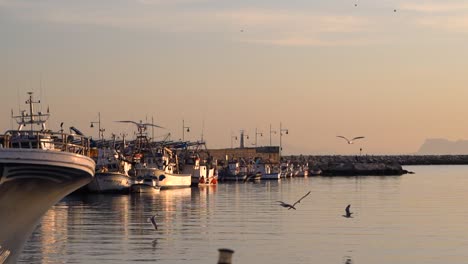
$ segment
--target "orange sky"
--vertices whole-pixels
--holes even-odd
[[[184,137],[193,141],[201,137],[203,123],[204,138],[210,148],[231,147],[231,136],[244,129],[250,137],[246,144],[253,145],[255,128],[264,135],[258,138],[258,145],[269,145],[269,124],[278,131],[280,121],[290,132],[282,138],[285,154],[355,154],[361,147],[366,154],[402,154],[416,152],[426,138],[466,139],[468,132],[466,123],[468,86],[466,40],[468,36],[468,5],[462,1],[384,1],[354,4],[336,0],[324,1],[270,1],[158,0],[94,1],[84,2],[0,0],[0,84],[2,91],[0,98],[0,129],[10,129],[10,112],[23,106],[27,91],[34,91],[52,110],[51,128],[56,130],[62,121],[96,137],[98,131],[89,127],[89,122],[96,120],[99,111],[107,134],[133,133],[133,126],[112,122],[116,120],[138,120],[152,117],[166,130],[157,130],[156,135],[160,137],[170,132],[174,141],[182,138],[182,120],[192,129]],[[337,135],[367,137],[354,145],[345,144]],[[278,134],[272,134],[273,145],[279,144]]]

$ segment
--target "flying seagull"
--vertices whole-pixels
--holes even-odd
[[[154,124],[148,123],[142,123],[142,121],[141,119],[139,123],[134,121],[124,120],[118,120],[120,121],[116,121],[114,122],[126,123],[130,123],[134,124],[138,127],[141,128],[139,127],[143,127],[150,126],[160,128],[165,128]]]
[[[148,223],[150,220],[153,226],[154,226],[155,230],[159,230],[158,229],[155,218],[156,218],[156,215],[151,216],[149,219],[148,217]]]
[[[353,144],[354,142],[354,140],[365,138],[363,136],[355,137],[350,140],[343,136],[338,136],[336,137],[342,138],[346,140],[348,144]]]
[[[352,216],[350,216],[354,213],[350,212],[350,205],[351,207],[350,203],[346,208],[345,211],[346,215],[341,215],[344,217],[348,218],[352,218]]]
[[[286,203],[282,201],[275,201],[280,203],[279,205],[283,207],[288,208],[288,210],[292,209],[296,210],[295,205],[301,202],[302,198],[303,199],[311,193],[311,191],[310,191],[306,194],[293,204],[291,205]]]

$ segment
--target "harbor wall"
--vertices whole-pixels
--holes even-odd
[[[357,156],[335,155],[292,155],[288,156],[283,156],[282,159],[292,161],[290,162],[307,163],[312,167],[316,164],[333,163],[383,163],[387,164],[396,163],[403,165],[468,165],[468,155],[367,155]]]

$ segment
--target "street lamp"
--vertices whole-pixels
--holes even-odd
[[[263,137],[263,133],[261,132],[257,132],[257,127],[255,130],[255,147],[257,147],[257,135],[261,135],[259,136]]]
[[[93,128],[94,126],[94,124],[98,124],[98,136],[101,140],[102,139],[104,138],[103,133],[106,130],[102,128],[101,129],[101,125],[100,112],[98,112],[98,121],[91,121],[90,123],[90,127]]]
[[[183,124],[182,127],[182,141],[184,141],[184,137],[185,131],[188,132],[190,132],[190,127],[184,125],[184,119],[182,123]]]
[[[235,136],[231,135],[231,148],[233,148],[233,139],[237,141],[237,136]]]
[[[269,132],[270,138],[270,146],[272,146],[272,138],[271,137],[272,133],[276,134],[276,131],[274,130],[272,130],[271,125],[270,123],[270,128]]]
[[[287,134],[289,133],[288,129],[286,129],[282,128],[282,124],[280,121],[280,127],[279,131],[280,135],[280,156],[281,158],[282,146],[282,137],[284,131],[286,135]]]

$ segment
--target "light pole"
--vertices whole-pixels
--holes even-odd
[[[271,125],[270,123],[270,128],[269,132],[270,138],[270,146],[272,146],[272,138],[271,137],[272,133],[276,134],[276,131],[274,130],[272,130]]]
[[[286,135],[287,134],[289,133],[288,129],[282,128],[282,124],[280,121],[280,131],[279,129],[280,137],[280,156],[281,158],[282,146],[282,137],[284,131]]]
[[[102,128],[101,129],[101,125],[100,112],[98,112],[98,121],[91,121],[90,123],[90,127],[93,128],[94,126],[94,124],[98,124],[98,135],[99,139],[103,139],[104,138],[103,133],[106,130]]]
[[[257,127],[255,130],[255,147],[257,147],[257,135],[260,135],[262,138],[263,134],[262,132],[257,132]]]
[[[184,125],[184,119],[182,122],[182,141],[184,141],[184,137],[185,131],[188,132],[190,132],[190,127]]]
[[[233,139],[237,141],[237,136],[233,136],[231,133],[231,150],[233,147]]]

